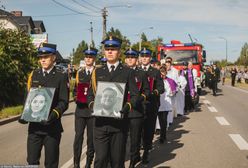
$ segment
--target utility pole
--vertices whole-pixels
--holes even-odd
[[[90,27],[91,37],[91,45],[93,48],[93,31],[92,22],[90,22],[91,28]]]
[[[105,6],[102,10],[103,24],[103,34],[102,39],[103,41],[106,37],[106,29],[107,15],[107,10]]]

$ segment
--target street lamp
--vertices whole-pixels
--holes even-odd
[[[141,29],[139,35],[140,39],[139,46],[139,52],[141,50],[142,38],[141,34],[142,36],[142,31],[146,30],[147,29],[153,29],[153,27],[148,27]]]
[[[108,8],[120,7],[124,7],[131,8],[132,6],[128,4],[126,5],[116,5],[106,6],[100,11],[102,11],[103,23],[103,33],[102,40],[104,40],[106,36],[106,29],[107,15],[108,17],[107,12],[108,12],[107,9]]]
[[[221,39],[225,40],[226,44],[226,64],[228,60],[228,53],[227,55],[228,48],[227,39],[223,37],[218,37]]]

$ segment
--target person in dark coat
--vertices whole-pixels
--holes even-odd
[[[211,76],[212,80],[211,78],[212,86],[213,95],[216,96],[216,93],[218,89],[217,85],[220,79],[220,73],[219,68],[215,65],[217,64],[213,64],[212,67],[212,72]]]
[[[235,86],[235,81],[237,73],[237,69],[234,67],[232,67],[231,70],[230,74],[231,72],[231,85],[234,86]]]
[[[105,82],[121,83],[125,83],[126,85],[125,91],[123,95],[124,97],[124,101],[122,109],[120,111],[123,117],[122,119],[119,119],[107,117],[95,117],[95,121],[93,125],[94,137],[95,158],[94,163],[94,168],[106,168],[109,162],[112,168],[124,168],[125,156],[126,140],[128,128],[128,124],[127,115],[131,109],[135,108],[136,103],[139,96],[139,91],[135,81],[134,71],[127,67],[122,64],[119,59],[121,52],[121,40],[115,37],[109,36],[102,43],[104,46],[104,54],[107,60],[106,64],[101,67],[97,68],[93,71],[89,93],[88,97],[89,107],[92,108],[93,106],[98,82],[102,81]],[[130,94],[130,99],[128,102],[128,91]]]
[[[140,51],[142,65],[141,66],[141,67],[146,74],[147,75],[150,89],[150,94],[146,103],[145,108],[145,116],[143,132],[143,138],[142,136],[144,152],[142,158],[142,163],[147,165],[148,161],[149,150],[152,149],[152,143],[155,131],[156,122],[158,110],[160,103],[160,96],[164,91],[164,84],[159,70],[152,67],[150,63],[151,59],[151,50],[144,48]]]
[[[97,54],[97,50],[94,48],[89,48],[83,51],[84,57],[85,67],[78,71],[76,77],[76,81],[74,89],[74,94],[76,105],[77,103],[75,114],[75,135],[73,147],[74,155],[74,168],[79,168],[80,166],[80,161],[82,150],[82,146],[84,138],[84,131],[86,127],[87,129],[87,150],[86,155],[87,155],[85,168],[90,168],[90,166],[93,160],[94,156],[93,134],[93,117],[91,116],[92,110],[88,108],[87,99],[87,95],[90,83],[91,75],[94,69],[94,64]]]
[[[134,74],[136,83],[138,87],[139,91],[141,95],[139,99],[140,101],[138,102],[139,104],[136,109],[132,109],[128,114],[128,118],[130,135],[130,164],[129,168],[134,168],[137,163],[141,160],[140,155],[140,150],[141,136],[142,128],[144,120],[144,108],[142,108],[147,98],[149,97],[150,91],[149,85],[146,74],[142,69],[137,67],[138,57],[138,51],[135,50],[131,48],[124,53],[126,57],[125,58],[125,62],[128,67],[134,70]]]
[[[44,146],[45,149],[45,168],[58,168],[59,162],[59,148],[61,137],[61,133],[63,132],[63,128],[61,122],[61,117],[68,107],[69,100],[69,96],[68,79],[67,75],[56,69],[54,65],[56,57],[56,45],[52,44],[48,44],[44,43],[43,46],[38,49],[38,56],[41,67],[33,71],[29,77],[27,85],[28,90],[32,87],[38,88],[42,87],[55,88],[55,91],[48,120],[39,122],[30,122],[28,129],[27,152],[27,161],[29,165],[40,165],[40,161],[41,151]],[[21,124],[26,122],[21,119],[19,121]]]

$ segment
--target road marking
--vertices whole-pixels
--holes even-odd
[[[69,168],[72,164],[73,166],[73,157],[65,163],[61,168]],[[87,149],[87,145],[85,145],[82,150],[82,152],[81,156],[85,154],[83,153],[85,153]],[[85,157],[84,156],[84,158],[85,158]]]
[[[229,135],[231,138],[239,148],[241,150],[248,150],[248,143],[240,136],[242,135],[236,134],[229,134]]]
[[[203,103],[206,104],[211,104],[211,102],[207,100],[203,100]]]
[[[230,125],[230,123],[223,117],[215,117],[217,121],[218,121],[220,125]]]
[[[248,93],[248,91],[246,91],[246,90],[235,87],[227,85],[224,85],[230,88],[232,88],[245,93]]]
[[[218,112],[216,108],[211,106],[208,107],[208,108],[210,112]]]

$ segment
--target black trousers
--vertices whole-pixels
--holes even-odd
[[[158,112],[158,116],[160,127],[160,139],[165,140],[166,140],[167,123],[167,121],[168,111],[160,111]]]
[[[185,91],[185,109],[184,107],[185,111],[193,109],[194,107],[192,99],[192,96],[190,95],[190,91]]]
[[[237,77],[232,75],[231,78],[231,83],[233,87],[235,84],[235,78]]]
[[[124,167],[125,157],[126,139],[127,135],[126,132],[121,131],[119,132],[110,132],[106,130],[102,130],[101,128],[94,128],[94,132],[93,133],[94,137],[95,157],[94,164],[94,168],[107,168],[108,162],[110,162],[111,168],[122,168]]]
[[[130,140],[130,158],[131,160],[135,160],[139,158],[140,158],[140,152],[141,136],[143,120],[143,116],[142,118],[130,118],[129,121]]]
[[[152,147],[152,143],[155,131],[157,115],[157,111],[159,110],[153,110],[155,111],[146,112],[146,116],[144,120],[143,129],[143,138],[142,136],[144,150],[150,150]]]
[[[27,148],[27,161],[29,165],[39,165],[40,163],[39,161],[40,159],[42,147],[44,146],[45,150],[45,167],[48,168],[58,168],[59,160],[59,147],[61,138],[61,134],[59,131],[59,133],[52,135],[42,135],[33,133],[29,133],[28,135]]]
[[[82,151],[82,147],[84,138],[84,134],[85,126],[87,129],[87,150],[86,154],[87,156],[87,160],[88,160],[92,161],[94,157],[94,153],[93,136],[93,118],[91,117],[76,117],[75,115],[75,135],[73,147],[74,153],[74,164],[75,164],[79,165]]]
[[[216,95],[217,87],[217,81],[216,80],[212,80],[212,87],[213,95]]]

